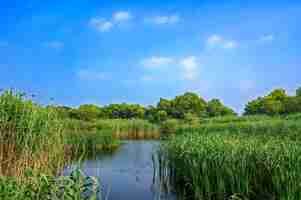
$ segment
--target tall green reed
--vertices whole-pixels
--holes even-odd
[[[160,164],[160,168],[163,173],[162,180],[173,186],[176,190],[186,194],[187,199],[234,199],[239,196],[243,199],[275,199],[288,200],[301,198],[301,137],[299,129],[300,125],[294,122],[282,123],[276,121],[264,125],[259,123],[250,124],[241,126],[241,123],[228,125],[224,125],[221,127],[217,124],[213,124],[209,127],[187,128],[180,130],[176,136],[172,136],[167,142],[162,144],[161,149],[157,152],[161,160]]]
[[[26,98],[25,94],[20,93],[9,90],[3,92],[0,96],[0,175],[21,175],[24,170],[29,167],[35,168],[38,170],[53,171],[62,166],[64,162],[64,148],[63,125],[58,119],[55,112],[50,109],[45,108],[35,103],[31,100]]]

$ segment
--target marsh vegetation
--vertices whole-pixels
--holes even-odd
[[[246,105],[244,116],[239,116],[230,108],[217,99],[206,101],[196,94],[189,92],[169,100],[161,98],[156,106],[146,107],[134,104],[114,104],[102,106],[90,105],[82,105],[77,108],[55,105],[42,106],[35,102],[26,94],[10,90],[3,91],[0,96],[0,198],[11,200],[23,198],[32,199],[96,199],[102,180],[94,181],[93,177],[89,177],[78,171],[62,177],[60,173],[65,166],[88,155],[96,156],[100,153],[116,151],[122,144],[122,140],[128,140],[163,139],[156,156],[159,162],[160,181],[169,189],[186,199],[279,199],[288,200],[301,198],[301,136],[301,108],[300,89],[298,89],[295,96],[288,96],[283,89],[276,89],[266,96],[257,98]],[[88,190],[89,196],[83,196]]]

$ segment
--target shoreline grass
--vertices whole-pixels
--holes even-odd
[[[25,94],[23,94],[9,90],[3,92],[0,96],[0,199],[10,200],[29,199],[83,199],[96,200],[96,191],[92,191],[88,198],[81,197],[85,190],[90,190],[93,186],[87,186],[86,179],[90,178],[78,173],[67,176],[57,176],[66,164],[70,163],[74,156],[93,153],[99,150],[113,150],[119,146],[118,141],[113,139],[111,132],[102,132],[89,133],[77,132],[70,134],[67,133],[66,122],[60,119],[55,111],[48,107],[43,107],[26,98]]]
[[[289,200],[301,198],[301,148],[300,121],[285,121],[285,123],[283,118],[281,122],[277,121],[268,123],[262,122],[246,122],[226,123],[221,125],[218,123],[212,123],[197,127],[183,128],[175,135],[171,137],[163,144],[158,152],[160,159],[160,169],[162,173],[161,179],[174,187],[175,190],[183,194],[189,199],[215,199],[219,200],[228,199],[234,199],[239,196],[242,199],[274,199]]]

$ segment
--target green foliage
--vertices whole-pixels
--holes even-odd
[[[70,114],[72,110],[73,109],[67,106],[58,106],[50,105],[46,107],[49,109],[53,109],[52,110],[57,113],[58,117],[60,117],[62,119],[70,118],[71,117]]]
[[[263,102],[263,108],[265,112],[265,114],[272,115],[278,115],[283,113],[284,112],[284,108],[283,104],[280,100],[276,100],[272,98],[266,98]]]
[[[15,200],[26,199],[31,200],[35,199],[68,200],[96,200],[97,198],[99,183],[94,177],[90,177],[84,176],[80,170],[75,170],[68,176],[53,177],[42,174],[34,174],[30,171],[26,171],[26,180],[18,181],[12,177],[0,177],[0,199],[7,200]]]
[[[173,112],[173,102],[172,100],[168,100],[163,98],[160,98],[159,103],[157,105],[157,109],[161,111],[161,110],[166,112],[167,114],[171,115]]]
[[[168,116],[167,112],[163,110],[159,110],[156,114],[156,120],[160,122],[167,120]]]
[[[65,150],[63,132],[63,125],[57,116],[56,112],[51,108],[45,108],[37,104],[26,98],[25,94],[16,92],[10,90],[8,91],[4,91],[0,96],[0,175],[12,174],[18,176],[22,176],[24,170],[28,167],[48,173],[52,173],[59,169],[68,159],[67,155],[64,162],[64,156]],[[36,160],[33,163],[32,160]]]
[[[191,113],[186,113],[184,116],[184,120],[183,120],[185,124],[192,126],[194,126],[198,125],[200,121],[199,119],[200,118]]]
[[[167,120],[162,123],[161,123],[160,127],[160,131],[162,135],[168,135],[176,133],[176,132],[178,129],[180,125],[180,121],[176,119],[171,119]]]
[[[95,105],[91,104],[87,104],[83,105],[80,105],[78,109],[78,111],[80,114],[81,119],[84,120],[90,121],[94,119],[96,119],[100,117],[102,117],[103,112],[101,108]]]
[[[298,95],[298,91],[296,96],[287,96],[285,90],[283,89],[277,89],[273,91],[268,95],[264,97],[260,97],[252,101],[248,102],[248,103],[245,108],[245,115],[263,114],[272,115],[290,114],[294,113],[301,112],[301,99]]]
[[[11,91],[4,91],[0,96],[0,138],[4,139],[5,138],[9,139],[8,142],[13,142],[20,151],[25,149],[29,149],[35,151],[42,149],[47,143],[48,139],[59,139],[61,131],[62,126],[59,122],[56,113],[51,111],[51,109],[41,107],[30,100],[25,100],[25,94],[17,93]]]
[[[178,130],[176,136],[169,139],[166,143],[162,143],[161,149],[158,152],[162,184],[172,185],[177,192],[184,193],[187,199],[216,199],[218,200],[242,198],[240,199],[281,199],[285,200],[296,199],[300,199],[301,195],[300,185],[301,177],[301,122],[298,114],[288,118],[254,117],[227,117],[227,119],[217,118],[213,122],[211,121],[197,127],[188,127]]]
[[[196,94],[191,92],[186,92],[185,94],[178,96],[174,99],[168,100],[161,98],[157,105],[157,109],[154,108],[150,111],[155,112],[163,111],[167,112],[168,118],[183,119],[187,118],[187,116],[192,115],[195,117],[199,118],[220,116],[231,115],[236,115],[233,110],[223,105],[219,99],[213,99],[207,103],[205,100],[200,97]],[[158,120],[155,115],[154,121]]]
[[[66,135],[67,145],[70,145],[71,147],[72,156],[76,158],[81,155],[93,156],[100,152],[111,152],[113,151],[119,147],[120,143],[117,139],[113,137],[113,134],[111,129],[104,129],[95,131],[89,133],[86,129],[81,132],[72,132]]]
[[[71,158],[72,153],[79,152],[83,149],[86,151],[98,149],[115,149],[119,143],[113,138],[112,131],[101,130],[90,134],[85,133],[96,129],[85,121],[78,121],[66,119],[61,115],[63,110],[71,110],[65,108],[53,106],[43,107],[26,98],[25,94],[14,92],[9,90],[3,92],[0,96],[0,176],[5,175],[16,176],[18,179],[23,177],[25,168],[31,168],[32,170],[52,175],[56,174]],[[65,130],[72,130],[70,133]]]
[[[197,116],[200,116],[202,112],[205,112],[206,110],[206,102],[196,94],[195,93],[187,92],[183,95],[177,96],[174,100],[174,106],[176,113],[177,116],[178,114],[180,118],[184,118],[185,113],[191,113]]]
[[[123,139],[155,139],[160,137],[160,135],[158,125],[154,124],[151,123],[145,120],[139,119],[109,119],[105,120],[99,120],[95,122],[95,126],[97,130],[110,129],[114,133],[112,133],[114,138]]]
[[[218,116],[233,115],[237,114],[231,109],[222,104],[220,100],[216,99],[210,100],[207,105],[205,100],[201,98],[197,93],[187,92],[182,95],[177,96],[173,99],[169,100],[162,98],[161,97],[155,108],[154,106],[145,107],[138,104],[129,104],[125,103],[119,104],[113,104],[107,105],[103,107],[99,107],[95,105],[89,104],[79,106],[79,108],[71,108],[64,106],[51,106],[54,111],[58,112],[60,117],[64,119],[68,118],[87,121],[94,121],[100,119],[144,119],[148,120],[153,123],[159,123],[162,121],[173,118],[176,119],[184,119],[187,114],[191,114],[199,118],[203,118],[208,116],[213,117]]]
[[[222,116],[229,115],[236,115],[234,111],[232,109],[228,108],[221,103],[220,100],[216,99],[211,99],[207,104],[207,111],[209,116],[212,117]]]
[[[144,117],[145,109],[144,107],[137,104],[129,104],[123,103],[121,104],[111,104],[103,108],[106,118],[117,119],[127,119],[138,118],[142,118]]]

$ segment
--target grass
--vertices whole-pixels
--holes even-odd
[[[301,119],[289,119],[257,117],[257,121],[255,117],[250,120],[245,120],[245,119],[237,121],[223,122],[224,123],[216,122],[204,123],[197,126],[182,126],[178,129],[177,133],[181,134],[187,132],[213,133],[218,132],[225,132],[233,134],[237,134],[260,135],[272,135],[276,136],[289,137],[293,139],[297,138],[301,133]]]
[[[82,196],[89,190],[95,187],[88,182],[91,178],[84,176],[76,171],[69,176],[61,176],[57,177],[59,171],[74,158],[74,155],[87,154],[101,150],[109,150],[117,148],[119,144],[112,136],[112,132],[103,130],[94,132],[83,132],[77,131],[69,133],[70,128],[74,128],[74,124],[67,121],[62,121],[54,110],[49,107],[43,107],[35,103],[23,94],[17,92],[11,91],[4,91],[0,96],[0,195],[0,199],[10,200],[29,199],[73,199],[77,200],[84,199],[89,200],[96,199],[96,191],[89,191],[92,193],[88,197]],[[27,174],[30,170],[30,175]]]
[[[123,139],[137,139],[135,140],[144,139],[158,139],[160,136],[159,127],[156,125],[149,122],[145,120],[137,119],[132,119],[128,120],[124,119],[112,119],[108,120],[99,120],[95,122],[95,128],[99,130],[107,128],[111,129],[113,132],[113,136],[114,138]]]
[[[84,154],[91,156],[92,154],[92,156],[99,152],[111,152],[118,148],[120,144],[120,141],[114,138],[113,139],[112,130],[108,129],[92,132],[73,132],[66,135],[68,135],[67,144],[70,148],[70,150],[72,153],[72,158],[76,158],[81,155]]]
[[[111,130],[112,135],[114,139],[132,139],[136,140],[145,139],[160,139],[160,130],[158,125],[149,122],[145,120],[137,119],[102,119],[94,121],[89,122],[85,121],[75,120],[66,120],[66,125],[69,132],[101,132]]]
[[[25,173],[26,179],[16,180],[15,177],[0,177],[0,199],[7,200],[34,199],[41,199],[62,200],[60,199],[69,200],[96,200],[99,192],[99,181],[92,177],[87,177],[82,174],[80,170],[76,170],[68,176],[61,176],[57,178],[52,176],[48,176],[41,174],[33,174],[32,171],[28,171]]]
[[[15,93],[12,91],[5,91],[0,97],[0,138],[1,142],[0,147],[0,175],[8,175],[21,176],[26,168],[30,168],[42,172],[49,173],[53,172],[62,167],[67,157],[65,157],[65,152],[63,132],[63,126],[57,118],[55,113],[48,109],[44,108],[25,98],[23,94]]]
[[[170,138],[167,142],[162,144],[161,148],[158,152],[160,159],[161,179],[167,184],[171,185],[179,192],[185,195],[187,199],[254,199],[269,199],[292,200],[301,199],[301,124],[299,119],[268,119],[261,121],[255,118],[248,120],[238,120],[227,122],[219,122],[203,124],[197,127],[186,127],[179,130],[177,135]]]

